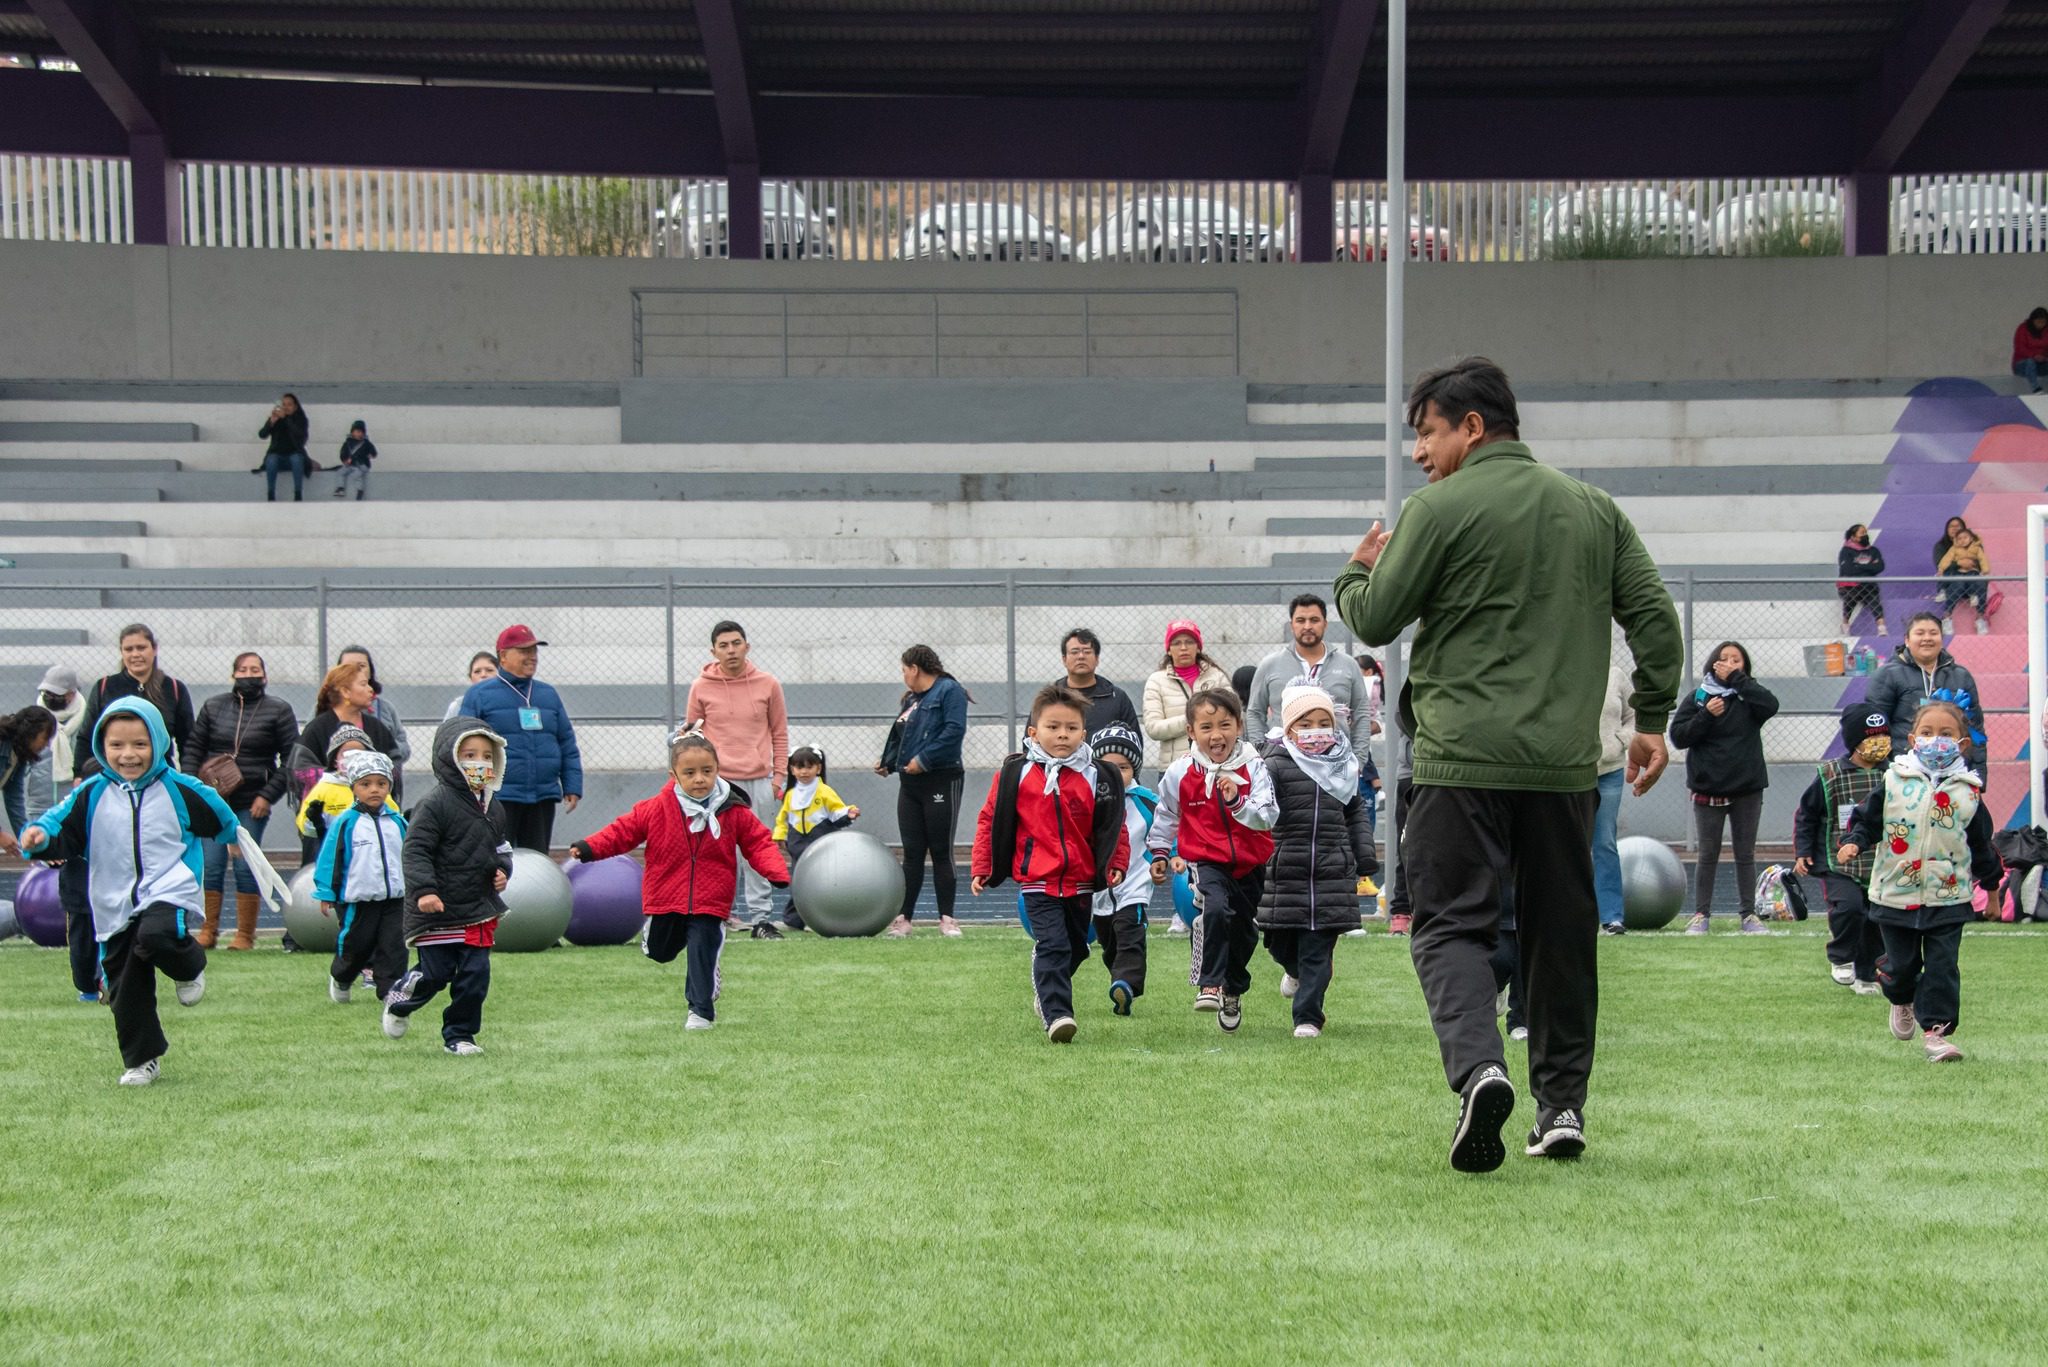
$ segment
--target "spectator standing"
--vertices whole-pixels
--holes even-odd
[[[905,650],[900,658],[904,694],[875,773],[899,775],[898,817],[905,882],[903,906],[887,933],[898,938],[911,934],[915,905],[923,887],[925,860],[930,859],[941,933],[952,938],[961,934],[954,914],[957,880],[955,837],[964,778],[963,751],[970,694],[944,667],[934,648],[920,643]]]
[[[358,727],[369,737],[372,748],[395,760],[399,744],[388,728],[375,714],[376,696],[367,662],[353,657],[345,664],[338,664],[328,671],[315,698],[315,714],[302,730],[290,762],[291,775],[297,792],[307,791],[327,767],[335,731],[344,726]],[[307,855],[309,861],[317,851],[317,847]]]
[[[1739,927],[1742,933],[1769,933],[1749,902],[1756,885],[1754,848],[1769,774],[1760,731],[1779,709],[1779,699],[1754,678],[1750,654],[1740,643],[1729,641],[1718,644],[1706,659],[1700,686],[1680,704],[1671,726],[1672,744],[1687,751],[1687,776],[1693,804],[1698,850],[1695,908],[1685,933],[1708,934],[1724,825],[1729,830],[1738,885]]]
[[[1948,702],[1962,710],[1969,724],[1965,756],[1971,767],[1987,780],[1985,719],[1976,681],[1969,670],[1955,660],[1945,647],[1942,618],[1925,610],[1908,619],[1904,642],[1872,681],[1865,698],[1872,710],[1884,713],[1890,720],[1891,754],[1903,754],[1912,748],[1912,723],[1919,710],[1931,702]]]
[[[294,394],[286,393],[273,408],[257,435],[269,442],[260,470],[265,476],[267,501],[276,501],[277,475],[288,468],[292,474],[293,501],[303,501],[303,483],[309,471],[310,460],[307,451],[309,420]]]
[[[358,502],[365,498],[371,463],[379,453],[374,443],[368,439],[365,421],[358,419],[351,426],[349,434],[340,447],[338,458],[340,477],[332,497],[344,498],[352,486],[355,490],[355,497]]]
[[[459,714],[459,709],[467,688],[494,676],[498,673],[499,663],[497,655],[490,651],[478,651],[470,660],[467,672],[468,683],[463,693],[459,693],[451,699],[444,713],[444,720],[450,719]]]
[[[190,744],[181,752],[181,769],[218,789],[222,786],[203,771],[210,761],[226,758],[234,763],[234,779],[221,795],[238,820],[259,843],[274,805],[286,798],[289,764],[299,736],[298,718],[287,702],[267,693],[267,669],[259,653],[243,652],[233,661],[230,690],[206,700],[197,713]],[[211,950],[217,945],[229,862],[234,864],[236,929],[229,949],[252,950],[261,903],[258,879],[245,861],[236,857],[234,838],[206,837],[203,842],[202,927],[195,935],[202,948]]]
[[[1140,728],[1140,719],[1127,692],[1097,673],[1101,655],[1101,644],[1098,636],[1090,629],[1078,627],[1069,631],[1062,641],[1062,656],[1066,671],[1064,685],[1087,700],[1088,708],[1085,720],[1085,734],[1092,734],[1113,724],[1125,725],[1135,732]]]
[[[392,792],[402,800],[404,789],[403,765],[411,759],[412,752],[404,725],[393,704],[386,698],[372,658],[366,647],[351,644],[337,655],[336,665],[360,661],[365,668],[374,699],[369,714],[382,724],[392,742],[392,748],[383,752],[393,761]]]
[[[716,749],[719,777],[744,794],[753,813],[772,824],[781,800],[789,758],[788,718],[784,692],[777,678],[750,662],[750,641],[739,622],[719,621],[710,633],[713,659],[704,666],[690,688],[685,711],[685,726],[699,726]],[[752,925],[771,921],[774,884],[745,860],[737,895],[742,896]]]
[[[1354,749],[1362,753],[1370,748],[1373,703],[1362,669],[1351,656],[1330,649],[1327,642],[1328,612],[1326,603],[1317,595],[1304,593],[1294,598],[1287,609],[1291,644],[1267,656],[1256,669],[1247,710],[1247,735],[1256,744],[1262,745],[1281,728],[1282,695],[1287,687],[1298,684],[1319,688],[1331,696],[1338,710],[1337,725],[1349,734]]]
[[[2044,392],[2043,374],[2048,371],[2048,307],[2036,307],[2015,331],[2011,366],[2013,373],[2026,380],[2034,393]]]
[[[43,707],[32,705],[0,719],[0,853],[19,857],[18,835],[27,823],[25,780],[32,767],[46,756],[58,728],[54,715]]]
[[[1148,677],[1143,690],[1143,730],[1157,745],[1157,766],[1162,773],[1191,747],[1187,737],[1186,705],[1195,693],[1210,689],[1229,689],[1230,683],[1221,666],[1205,653],[1201,630],[1194,621],[1182,619],[1167,624],[1165,654],[1158,669]]]
[[[1610,663],[1608,689],[1600,720],[1602,750],[1597,787],[1598,798],[1593,839],[1594,881],[1602,934],[1617,935],[1625,933],[1622,880],[1618,850],[1618,817],[1622,799],[1629,742],[1635,733],[1635,713],[1631,701],[1633,690],[1630,671],[1619,659]]]
[[[61,666],[52,666],[46,672],[37,688],[37,703],[53,714],[57,728],[46,757],[29,771],[25,788],[26,808],[30,818],[56,804],[60,782],[68,789],[70,775],[73,771],[73,753],[83,712],[84,702],[74,670]]]
[[[495,644],[500,663],[499,673],[471,686],[463,700],[460,714],[480,719],[506,742],[505,772],[497,795],[515,846],[549,852],[557,807],[572,813],[583,794],[583,770],[574,727],[555,688],[537,679],[538,650],[546,644],[526,625],[512,625],[500,633]]]
[[[1876,581],[1885,571],[1885,560],[1867,525],[1858,523],[1848,528],[1842,546],[1838,552],[1838,592],[1842,605],[1842,636],[1849,637],[1858,611],[1868,611],[1874,620],[1879,637],[1888,634],[1880,587]]]
[[[136,622],[123,628],[118,638],[122,671],[99,679],[87,691],[75,735],[89,737],[106,707],[123,697],[138,696],[154,704],[166,724],[172,749],[180,756],[190,739],[195,715],[189,690],[183,683],[158,669],[158,643],[150,627]],[[88,743],[73,746],[72,778],[76,781],[99,771]],[[173,758],[166,756],[166,765],[176,764]]]

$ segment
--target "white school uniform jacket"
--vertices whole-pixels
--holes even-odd
[[[1152,824],[1154,805],[1153,794],[1140,787],[1127,791],[1125,798],[1125,825],[1131,852],[1131,867],[1122,882],[1114,888],[1094,893],[1092,911],[1095,916],[1109,916],[1116,908],[1134,905],[1149,907],[1153,890],[1150,861],[1144,855],[1146,838]]]
[[[407,828],[403,817],[388,810],[372,814],[357,804],[334,822],[325,838],[316,865],[315,894],[321,901],[350,904],[400,899],[406,894],[401,855]]]

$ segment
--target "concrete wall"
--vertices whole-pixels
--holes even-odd
[[[1360,383],[1379,379],[1381,275],[1373,266],[1042,267],[507,258],[478,256],[96,246],[0,242],[0,377],[26,378],[332,381],[616,380],[632,374],[632,291],[637,288],[981,290],[1027,286],[1121,290],[1236,288],[1244,378],[1271,383]],[[1453,353],[1485,350],[1523,382],[1678,381],[2004,374],[2011,328],[2041,296],[2041,257],[2011,256],[1422,266],[1410,271],[1410,357],[1417,367]]]

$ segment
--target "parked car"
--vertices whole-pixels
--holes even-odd
[[[1754,255],[1780,233],[1796,232],[1800,235],[1842,234],[1844,204],[1837,193],[1821,190],[1780,190],[1741,194],[1722,203],[1707,221],[1707,240],[1713,253],[1720,255]]]
[[[1190,197],[1162,198],[1130,199],[1096,227],[1076,254],[1086,260],[1204,262],[1272,259],[1274,248],[1272,233],[1261,225],[1246,222],[1235,209],[1219,201]]]
[[[669,256],[728,257],[728,188],[726,182],[690,183],[656,214],[656,232]],[[786,182],[767,181],[762,184],[762,225],[763,255],[770,258],[835,257],[836,253],[831,230],[837,214],[830,206],[820,213],[811,210],[796,187]]]
[[[1552,203],[1543,214],[1539,230],[1544,255],[1552,255],[1559,248],[1590,241],[1628,239],[1657,253],[1678,255],[1696,253],[1709,241],[1705,226],[1699,216],[1670,193],[1649,186],[1616,185],[1576,190]]]
[[[2010,187],[1980,182],[1935,184],[1907,191],[1893,200],[1893,230],[1909,250],[1940,253],[1983,252],[2048,244],[2048,212]]]
[[[991,261],[1024,260],[1067,261],[1073,257],[1072,241],[1062,232],[1045,225],[1018,205],[983,201],[940,204],[919,214],[903,237],[900,255],[905,259],[942,259]]]
[[[1373,261],[1381,259],[1387,253],[1388,227],[1396,217],[1386,199],[1341,202],[1337,205],[1334,260]],[[1409,215],[1408,232],[1410,258],[1434,261],[1449,260],[1452,254],[1449,236],[1440,229],[1425,224],[1419,215]]]

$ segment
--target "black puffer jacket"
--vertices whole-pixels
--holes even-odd
[[[1280,816],[1272,831],[1275,846],[1256,920],[1261,929],[1345,931],[1361,925],[1357,879],[1379,871],[1371,826],[1367,825],[1365,805],[1354,792],[1348,802],[1338,802],[1298,766],[1283,744],[1274,744],[1262,751],[1279,802]]]
[[[402,853],[406,890],[402,933],[409,944],[430,931],[462,928],[503,916],[507,907],[493,887],[497,872],[512,873],[512,857],[507,820],[495,796],[505,768],[505,741],[474,717],[458,716],[444,722],[436,731],[432,751],[433,789],[412,811]],[[469,735],[484,735],[492,744],[495,773],[481,801],[470,790],[454,756],[458,745]],[[442,899],[444,911],[430,915],[419,911],[418,900],[429,893]]]
[[[1768,787],[1768,773],[1761,733],[1762,726],[1778,712],[1780,704],[1776,696],[1747,673],[1737,672],[1726,681],[1737,693],[1724,699],[1726,708],[1719,716],[1707,710],[1701,688],[1683,698],[1673,719],[1669,737],[1674,745],[1687,751],[1687,780],[1690,791],[1707,796],[1732,798],[1762,791]]]
[[[294,711],[283,699],[267,694],[246,705],[233,691],[209,698],[199,710],[188,744],[179,749],[182,771],[196,778],[202,766],[216,755],[235,755],[244,782],[225,800],[238,815],[247,811],[259,795],[274,806],[284,798],[288,779],[286,765],[300,733]]]

